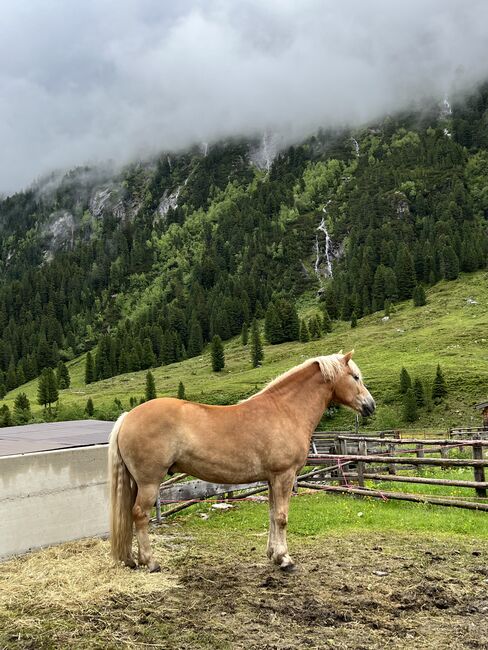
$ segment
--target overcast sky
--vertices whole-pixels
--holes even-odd
[[[123,162],[164,149],[174,149],[228,135],[253,135],[269,128],[298,138],[320,127],[362,123],[430,95],[439,97],[488,77],[488,0],[51,0],[2,0],[0,28],[0,191],[10,192],[24,187],[40,175],[54,169],[110,159]]]

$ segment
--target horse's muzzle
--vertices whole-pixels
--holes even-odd
[[[372,397],[368,397],[362,404],[361,409],[361,414],[363,417],[367,417],[373,414],[375,410],[376,406],[374,399]]]

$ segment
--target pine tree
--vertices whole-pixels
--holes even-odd
[[[188,357],[193,357],[201,354],[203,347],[203,336],[201,327],[195,316],[194,318],[193,316],[190,326],[187,349],[187,353]]]
[[[432,391],[432,398],[435,403],[439,403],[447,394],[447,387],[445,379],[443,373],[439,364],[438,364],[435,377],[433,382]]]
[[[185,387],[182,381],[180,381],[178,387],[177,397],[180,399],[186,399]]]
[[[406,245],[403,245],[400,249],[397,258],[396,269],[396,273],[398,292],[398,296],[400,300],[408,299],[412,296],[412,292],[416,284],[415,270],[412,257]]]
[[[413,422],[418,419],[416,397],[413,389],[410,386],[407,390],[404,396],[403,409],[403,419],[408,422]]]
[[[242,326],[241,335],[241,342],[243,346],[246,346],[248,343],[249,332],[248,331],[248,326],[246,322],[244,322]]]
[[[443,264],[443,274],[444,278],[448,280],[452,280],[456,279],[459,275],[459,260],[452,246],[446,246],[443,250],[442,254]]]
[[[5,396],[7,392],[7,391],[6,387],[4,383],[0,383],[0,399],[3,399]]]
[[[423,306],[426,304],[426,295],[425,290],[422,285],[418,284],[415,288],[413,292],[413,302],[414,306],[418,307]]]
[[[29,399],[25,393],[22,392],[17,394],[14,403],[14,407],[13,411],[14,419],[17,423],[22,424],[27,422],[32,418]]]
[[[8,391],[14,388],[18,385],[17,381],[17,377],[15,365],[12,359],[7,370],[6,381],[6,386]]]
[[[11,413],[9,407],[5,404],[4,403],[0,409],[0,427],[7,427],[12,425],[13,423]]]
[[[277,302],[277,307],[281,323],[284,341],[299,341],[299,334],[300,324],[297,311],[294,304],[288,300],[282,299]]]
[[[262,344],[257,321],[254,319],[252,323],[251,330],[251,357],[252,367],[256,367],[260,366],[264,356]]]
[[[413,386],[413,390],[415,395],[416,401],[417,406],[420,407],[424,406],[425,402],[425,394],[424,387],[421,380],[417,377],[414,381]]]
[[[60,389],[64,389],[69,388],[70,384],[70,375],[67,367],[65,363],[60,360],[57,365],[56,374],[57,382]]]
[[[265,324],[264,328],[266,340],[271,344],[277,344],[284,341],[283,329],[280,315],[276,306],[275,303],[271,302],[266,310],[265,319]]]
[[[91,352],[88,352],[86,357],[85,372],[85,384],[92,383],[95,379],[95,370],[94,366],[93,359]]]
[[[302,319],[300,323],[300,333],[299,340],[304,343],[309,341],[310,339],[310,335],[306,322]]]
[[[85,409],[86,414],[90,417],[92,417],[94,414],[94,404],[92,398],[90,398],[92,397],[88,398]]]
[[[330,333],[332,330],[332,321],[327,310],[325,308],[323,314],[323,319],[322,330],[325,334]]]
[[[146,401],[154,399],[157,397],[156,392],[155,382],[152,374],[149,370],[146,375],[145,396]]]
[[[409,374],[407,370],[403,367],[402,367],[400,375],[400,391],[401,395],[406,393],[408,389],[412,387],[412,382]]]
[[[216,335],[212,338],[211,347],[211,354],[212,370],[215,372],[219,372],[224,368],[225,364],[224,348],[220,336]]]
[[[51,413],[51,405],[58,400],[59,397],[56,378],[54,371],[50,368],[45,368],[42,372],[39,378],[37,396],[38,403],[46,408],[46,406]]]
[[[350,322],[351,328],[355,328],[357,325],[357,318],[356,311],[353,311],[351,318],[351,324]]]
[[[142,353],[141,368],[145,369],[156,366],[156,358],[154,354],[152,346],[151,341],[148,337],[146,337],[143,344]]]

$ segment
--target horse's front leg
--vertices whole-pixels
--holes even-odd
[[[270,485],[269,495],[270,499],[269,505],[270,511],[270,527],[268,547],[268,557],[284,571],[292,571],[294,568],[294,563],[289,554],[287,546],[286,533],[288,518],[289,503],[295,478],[295,470],[291,470],[275,476],[269,481]]]

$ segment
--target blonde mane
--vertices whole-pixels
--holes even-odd
[[[291,376],[305,368],[306,368],[317,362],[321,371],[324,381],[335,381],[342,371],[344,367],[342,363],[343,354],[334,354],[326,356],[319,356],[308,359],[300,364],[286,371],[282,374],[272,380],[259,391],[243,401],[247,401],[267,391]],[[353,362],[349,362],[357,368]]]

